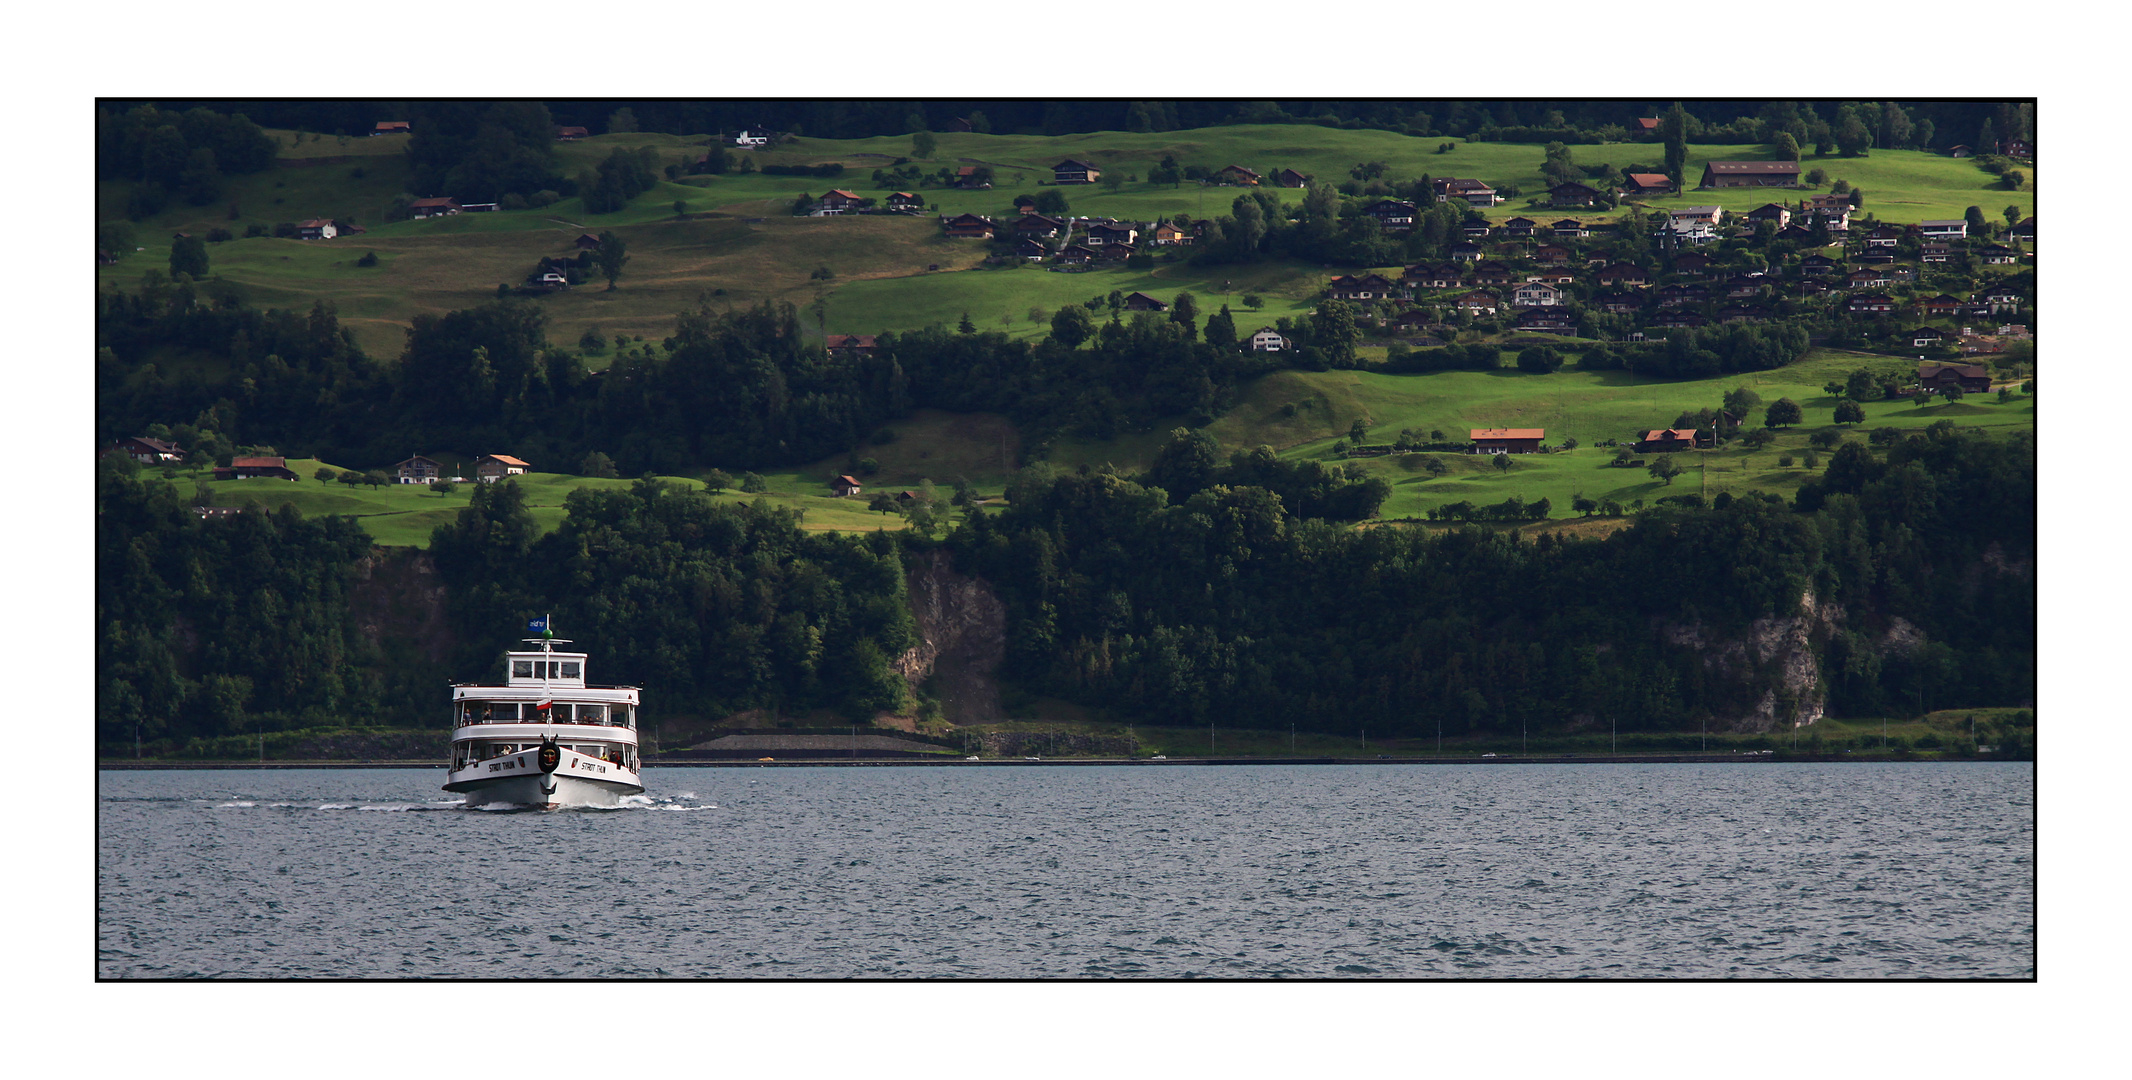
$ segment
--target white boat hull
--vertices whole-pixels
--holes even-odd
[[[644,788],[639,784],[568,776],[534,775],[475,781],[468,785],[453,788],[465,793],[465,806],[514,805],[542,809],[562,809],[576,807],[617,807],[624,795],[642,794]]]
[[[474,762],[450,774],[444,790],[466,794],[466,806],[511,804],[547,809],[587,806],[617,806],[622,796],[641,794],[644,790],[637,773],[616,764],[569,750],[561,750],[556,770],[544,773],[539,767],[537,752],[522,752],[488,761]]]

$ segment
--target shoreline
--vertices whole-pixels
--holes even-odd
[[[665,768],[918,767],[1010,767],[1324,765],[1347,766],[1396,765],[1537,765],[1866,763],[1979,763],[2015,760],[2033,763],[2034,758],[2006,759],[1991,757],[1928,757],[1912,754],[1768,754],[1712,753],[1591,755],[1587,754],[1402,757],[1181,757],[1162,760],[1135,758],[980,759],[868,758],[721,759],[645,761],[646,773]],[[99,771],[147,771],[353,769],[431,769],[444,772],[444,765],[431,761],[284,761],[266,762],[101,760],[96,763]]]

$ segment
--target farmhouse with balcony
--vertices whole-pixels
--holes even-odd
[[[1895,310],[1896,302],[1886,294],[1870,293],[1851,298],[1845,305],[1846,312],[1854,314],[1884,314]]]
[[[1333,299],[1348,300],[1370,300],[1388,298],[1396,288],[1392,282],[1375,273],[1362,275],[1334,277],[1329,284],[1328,293]]]
[[[1450,257],[1455,261],[1478,262],[1482,255],[1482,249],[1480,245],[1468,241],[1453,245],[1450,249]]]
[[[943,219],[944,235],[949,238],[968,238],[991,239],[994,233],[994,223],[988,218],[973,214],[966,213],[955,217]]]
[[[185,456],[184,452],[174,444],[164,440],[147,437],[128,437],[117,440],[118,448],[135,461],[149,465],[163,465],[181,463]]]
[[[398,484],[432,484],[443,477],[443,466],[439,462],[418,454],[395,465],[395,479]]]
[[[1483,429],[1470,429],[1469,436],[1472,442],[1470,452],[1481,454],[1524,453],[1537,452],[1545,436],[1545,429],[1509,428],[1487,428]]]
[[[1919,312],[1929,317],[1946,317],[1954,315],[1962,306],[1962,301],[1944,293],[1929,299],[1918,302],[1916,306]]]
[[[1499,301],[1493,294],[1483,291],[1472,291],[1453,298],[1450,305],[1456,310],[1471,315],[1493,315],[1499,310]]]
[[[1641,266],[1625,262],[1617,262],[1604,267],[1596,275],[1600,283],[1604,285],[1642,288],[1648,285],[1648,274]]]
[[[1941,331],[1927,326],[1921,326],[1910,331],[1905,335],[1910,341],[1911,346],[1915,348],[1925,348],[1938,346],[1943,342],[1943,336]]]
[[[1215,184],[1238,186],[1259,186],[1262,180],[1261,176],[1251,169],[1231,164],[1213,174],[1212,180]]]
[[[861,208],[868,200],[853,192],[841,189],[833,189],[822,196],[817,202],[810,216],[835,216],[842,215]]]
[[[911,192],[895,192],[886,197],[885,206],[890,212],[905,213],[918,213],[924,210],[926,201],[923,195]]]
[[[1574,333],[1576,328],[1576,317],[1562,307],[1534,307],[1522,311],[1516,321],[1516,330],[1568,335]]]
[[[1153,232],[1153,243],[1157,246],[1178,246],[1191,244],[1194,238],[1188,231],[1174,224],[1163,222],[1157,224]]]
[[[1362,212],[1378,222],[1380,226],[1388,230],[1409,230],[1414,224],[1418,209],[1413,203],[1395,200],[1382,200],[1365,208]]]
[[[1643,431],[1634,448],[1635,453],[1672,452],[1686,450],[1710,448],[1713,444],[1712,437],[1694,428],[1656,429]]]
[[[1017,235],[1050,237],[1058,235],[1068,227],[1068,221],[1031,212],[1020,215],[1015,221],[1014,229]]]
[[[1552,285],[1540,282],[1527,282],[1517,287],[1512,294],[1512,302],[1515,307],[1549,307],[1561,305],[1566,301],[1563,290]]]
[[[1704,188],[1757,186],[1764,187],[1796,187],[1799,179],[1799,166],[1797,162],[1763,161],[1734,161],[1726,162],[1706,161],[1706,169],[1700,186]]]
[[[1101,222],[1089,225],[1087,229],[1088,241],[1091,245],[1134,244],[1138,237],[1138,229],[1131,225],[1113,222]]]
[[[526,474],[531,468],[527,462],[508,455],[484,455],[476,460],[474,469],[477,480],[484,483],[493,483],[506,477]]]
[[[1867,288],[1884,287],[1892,282],[1886,270],[1875,269],[1858,269],[1845,277],[1846,288]]]
[[[456,199],[448,197],[416,199],[409,206],[411,216],[418,219],[439,216],[456,215],[463,209]]]
[[[1052,254],[1043,242],[1032,237],[1023,237],[1016,242],[1015,253],[1018,257],[1031,261],[1040,261]]]
[[[1937,240],[1962,239],[1967,237],[1967,221],[1962,219],[1936,219],[1919,222],[1918,230],[1923,238]]]
[[[1100,250],[1084,244],[1071,244],[1059,251],[1055,261],[1062,265],[1089,265],[1103,257]]]
[[[1927,362],[1918,365],[1918,375],[1920,386],[1931,390],[1941,390],[1951,386],[1958,387],[1965,393],[1983,393],[1990,389],[1990,377],[1987,369],[1980,365],[1939,364]]]
[[[1101,170],[1096,166],[1073,159],[1068,159],[1053,166],[1054,172],[1054,182],[1058,184],[1084,184],[1097,182],[1101,175]]]
[[[1604,193],[1585,184],[1574,182],[1564,182],[1549,189],[1549,202],[1551,206],[1559,207],[1576,206],[1591,206],[1604,201]]]
[[[1501,201],[1494,188],[1476,179],[1454,178],[1445,178],[1431,181],[1439,198],[1457,199],[1476,207],[1493,206]]]
[[[1461,277],[1457,264],[1448,263],[1435,265],[1417,264],[1405,268],[1402,278],[1410,288],[1439,289],[1456,287]]]
[[[1786,207],[1777,203],[1767,203],[1743,215],[1749,222],[1772,221],[1779,231],[1791,222],[1792,212]]]
[[[1588,238],[1590,234],[1588,226],[1584,223],[1575,219],[1564,218],[1553,222],[1548,227],[1548,231],[1555,237],[1563,239],[1579,239]]]

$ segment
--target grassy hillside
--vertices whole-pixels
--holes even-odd
[[[297,483],[262,479],[215,481],[206,474],[182,473],[171,481],[188,500],[197,485],[211,489],[219,506],[254,505],[271,508],[290,503],[307,516],[350,515],[381,545],[427,547],[433,528],[450,522],[470,501],[472,484],[459,484],[451,495],[438,495],[425,486],[389,485],[377,488],[318,482],[312,476],[324,462],[290,458],[286,465],[304,479]],[[772,505],[805,511],[801,526],[810,530],[869,531],[904,528],[904,519],[897,515],[868,512],[860,500],[833,498],[820,480],[803,480],[791,474],[770,479],[770,491],[758,497],[729,489],[712,496],[720,502],[752,502],[760,497]],[[563,502],[571,491],[581,487],[626,487],[633,481],[598,479],[552,473],[535,473],[516,479],[526,493],[530,511],[544,534],[558,527],[566,515]],[[705,488],[702,480],[685,477],[660,477],[664,481],[698,490]]]
[[[395,357],[412,317],[469,306],[522,279],[543,256],[565,254],[578,233],[611,230],[629,242],[632,260],[614,293],[598,282],[543,299],[555,341],[572,343],[586,328],[658,338],[671,331],[673,314],[699,301],[740,305],[776,298],[804,306],[826,293],[828,331],[856,333],[954,323],[966,310],[979,325],[1030,337],[1044,330],[1026,316],[1117,290],[1227,298],[1250,327],[1306,309],[1329,269],[1287,263],[1204,271],[1182,266],[1069,274],[1030,268],[963,273],[983,258],[984,244],[944,240],[930,217],[793,219],[788,207],[795,196],[841,186],[879,199],[869,174],[912,151],[909,137],[844,140],[803,139],[747,157],[762,164],[844,163],[849,171],[837,180],[730,173],[661,184],[617,212],[589,216],[575,197],[533,210],[385,223],[391,202],[410,185],[402,139],[322,137],[275,131],[283,145],[276,169],[230,180],[226,197],[207,207],[174,205],[138,226],[138,252],[98,271],[100,284],[130,285],[146,269],[167,267],[171,235],[323,217],[354,220],[368,231],[330,241],[240,239],[209,245],[211,272],[248,287],[261,305],[307,306],[314,297],[333,300],[367,352]],[[1007,213],[1013,197],[1049,184],[1051,164],[1069,156],[1142,177],[1165,155],[1211,169],[1234,163],[1268,174],[1291,167],[1330,182],[1344,181],[1357,162],[1386,161],[1391,179],[1456,174],[1542,191],[1541,146],[1459,142],[1452,153],[1435,152],[1442,140],[1299,125],[1244,126],[1162,133],[1107,132],[1053,137],[941,133],[925,169],[982,163],[996,170],[993,191],[922,190],[941,212]],[[1971,163],[1922,152],[1882,150],[1863,158],[1806,160],[1867,190],[1865,209],[1891,222],[1956,217],[1975,204],[1995,219],[2008,203],[2033,214],[2034,191],[2005,192]],[[1236,189],[1152,186],[1142,180],[1113,193],[1095,185],[1062,188],[1076,213],[1139,219],[1226,213]],[[654,147],[661,165],[692,162],[709,147],[708,135],[622,134],[556,145],[559,172],[573,177],[618,148]],[[1745,211],[1780,194],[1767,189],[1724,189],[1650,201],[1651,207],[1714,203]],[[1573,147],[1579,163],[1656,161],[1656,143]],[[1760,146],[1691,146],[1688,172],[1698,177],[1704,160],[1764,158]],[[123,184],[98,185],[98,220],[122,218],[127,194]],[[1521,197],[1487,211],[1498,219],[1533,210]],[[1269,306],[1254,318],[1238,302],[1245,291],[1263,296]],[[819,267],[836,275],[820,286],[809,276]],[[354,265],[371,250],[380,258],[375,268]],[[1292,202],[1300,191],[1273,188]]]

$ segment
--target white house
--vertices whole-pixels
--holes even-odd
[[[1929,239],[1957,239],[1966,238],[1967,222],[1960,219],[1930,220],[1921,222],[1919,227],[1922,237]]]
[[[334,239],[338,234],[338,229],[331,219],[312,219],[297,223],[298,237],[302,239]]]
[[[1541,282],[1528,282],[1517,287],[1513,294],[1512,304],[1522,307],[1539,307],[1556,306],[1563,303],[1563,292],[1555,286]]]
[[[1261,327],[1250,339],[1251,351],[1272,352],[1282,351],[1288,347],[1288,341],[1270,327]]]
[[[768,131],[760,128],[744,128],[735,136],[733,141],[735,146],[756,149],[767,146],[770,140]]]

